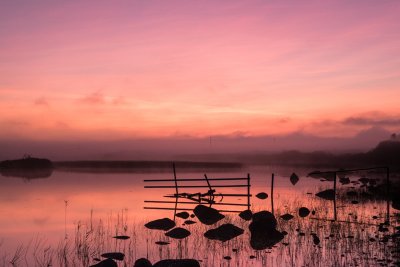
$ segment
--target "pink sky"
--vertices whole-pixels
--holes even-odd
[[[400,129],[400,56],[400,1],[211,1],[104,1],[21,1],[1,2],[0,10],[0,138],[50,139],[55,140],[138,138],[146,137],[199,136],[242,134],[251,136],[288,133],[298,131],[325,136],[347,136],[373,126],[381,126],[393,131]]]

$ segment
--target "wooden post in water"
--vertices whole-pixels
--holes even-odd
[[[336,172],[333,172],[334,178],[334,221],[338,220],[337,219],[337,205],[336,200],[337,184],[337,177]]]
[[[272,173],[271,180],[271,197],[270,195],[271,199],[271,209],[273,216],[274,214],[274,204],[273,199],[274,183],[274,173]]]
[[[204,174],[204,176],[206,180],[207,184],[209,188],[209,193],[210,193],[209,197],[210,203],[210,207],[212,207],[212,202],[214,198],[213,196],[212,189],[211,185],[206,174]]]
[[[179,194],[177,181],[176,172],[175,163],[173,163],[173,168],[174,180],[176,192],[176,199],[174,213],[174,222],[176,218],[177,205],[178,203],[178,194]]]
[[[388,225],[390,224],[390,186],[389,167],[386,167],[386,186],[387,204],[386,220],[385,224]]]
[[[248,210],[250,210],[250,205],[251,207],[250,200],[250,185],[251,187],[250,182],[250,175],[248,172],[247,177],[247,202]]]

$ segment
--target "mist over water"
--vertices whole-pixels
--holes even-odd
[[[391,132],[382,128],[374,127],[360,132],[352,137],[320,137],[299,132],[286,135],[248,136],[212,136],[205,138],[184,137],[180,138],[155,138],[108,141],[107,140],[99,141],[88,140],[80,141],[54,141],[4,140],[0,140],[0,160],[19,158],[26,154],[38,157],[48,158],[55,161],[72,160],[170,160],[185,159],[185,157],[207,154],[272,153],[291,150],[307,152],[318,151],[323,151],[335,153],[365,152],[375,147],[379,142],[390,138]],[[208,161],[206,157],[203,161]]]

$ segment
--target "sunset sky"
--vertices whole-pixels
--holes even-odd
[[[396,132],[400,127],[400,1],[347,0],[343,1],[282,1],[264,0],[260,1],[210,0],[200,1],[172,0],[120,1],[98,0],[92,1],[18,0],[0,2],[0,139],[69,140],[142,138],[225,135],[244,135],[248,136],[277,135],[300,132],[324,136],[350,136],[375,125]]]

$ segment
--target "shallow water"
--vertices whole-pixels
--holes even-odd
[[[143,179],[173,179],[173,172],[129,173],[83,173],[54,171],[50,178],[30,180],[10,177],[0,177],[0,265],[9,266],[19,247],[25,247],[24,256],[16,260],[16,266],[37,266],[46,261],[46,257],[51,258],[52,266],[66,265],[59,258],[60,249],[68,247],[71,251],[68,255],[71,265],[74,261],[79,266],[95,263],[94,258],[105,252],[114,251],[123,251],[126,255],[125,263],[132,266],[135,259],[146,256],[153,262],[166,258],[195,258],[202,261],[202,266],[327,266],[374,266],[379,264],[378,260],[384,260],[386,265],[390,265],[389,260],[396,261],[391,246],[398,245],[393,242],[377,242],[385,236],[377,231],[379,224],[385,222],[386,210],[386,202],[382,200],[365,201],[356,205],[351,203],[349,199],[338,200],[338,221],[345,221],[340,223],[326,221],[333,218],[333,202],[320,199],[313,194],[332,187],[334,183],[305,176],[313,169],[278,167],[252,166],[239,170],[222,170],[211,172],[206,170],[184,171],[177,170],[177,178],[202,178],[205,172],[209,178],[226,177],[246,177],[249,172],[251,179],[251,208],[253,212],[264,210],[271,211],[271,173],[275,172],[274,197],[274,210],[276,216],[288,213],[295,215],[294,219],[288,222],[278,219],[278,229],[288,231],[288,236],[274,248],[261,251],[253,251],[249,245],[248,223],[238,218],[237,213],[223,213],[228,216],[223,222],[231,222],[245,230],[243,235],[224,243],[202,237],[205,231],[216,226],[204,226],[198,223],[186,227],[191,231],[192,235],[181,241],[166,238],[162,231],[152,231],[143,227],[144,223],[154,219],[167,217],[174,219],[174,210],[156,210],[144,209],[145,206],[174,207],[174,204],[143,203],[147,200],[175,200],[163,198],[164,195],[175,193],[175,189],[145,189]],[[217,188],[217,192],[247,194],[247,188]],[[301,205],[317,212],[305,218],[298,218],[297,213]],[[222,203],[247,203],[247,197],[224,197]],[[291,184],[289,177],[293,171],[301,178],[295,186]],[[247,207],[225,206],[213,206],[220,209],[243,210]],[[266,192],[270,196],[265,200],[261,200],[253,196],[260,192]],[[132,238],[126,241],[112,239],[116,235],[128,235]],[[318,245],[314,245],[311,233],[316,233],[322,242]],[[160,246],[153,243],[160,240],[171,242],[166,246]],[[206,192],[208,188],[197,188],[189,192]],[[396,218],[392,210],[391,225],[396,226]],[[350,190],[351,185],[339,186],[338,190]],[[179,204],[178,208],[194,207],[195,205]],[[204,181],[195,184],[207,185]],[[359,176],[353,176],[352,180],[357,180]],[[177,223],[182,223],[183,219],[177,219]],[[221,182],[211,182],[215,186]],[[391,234],[396,230],[390,227]],[[223,259],[229,255],[231,260]],[[79,244],[81,251],[75,248]],[[230,184],[243,182],[228,182]]]

